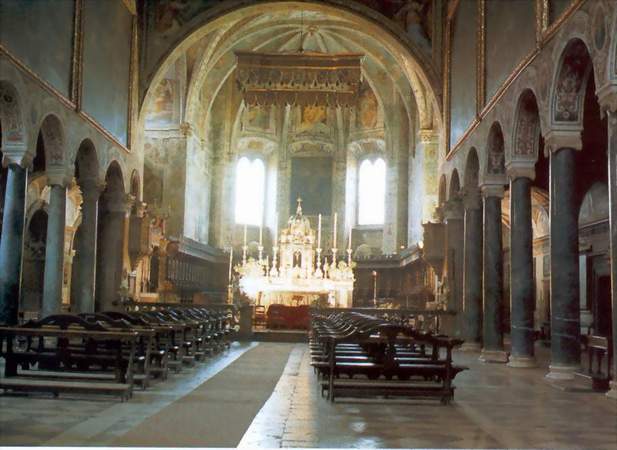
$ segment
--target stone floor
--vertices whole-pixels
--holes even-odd
[[[567,392],[544,381],[546,354],[540,349],[541,368],[533,369],[512,369],[502,365],[486,365],[477,361],[477,354],[456,353],[455,360],[471,368],[457,377],[455,400],[449,407],[436,402],[339,402],[332,404],[320,397],[316,379],[310,367],[307,346],[303,344],[233,344],[230,351],[156,385],[146,391],[137,391],[130,402],[120,403],[112,399],[54,398],[43,395],[23,396],[0,394],[0,445],[91,446],[108,445],[168,405],[187,395],[225,368],[255,345],[287,345],[291,350],[290,357],[272,394],[255,417],[239,444],[240,448],[280,447],[495,448],[551,448],[617,449],[617,402],[593,392]]]

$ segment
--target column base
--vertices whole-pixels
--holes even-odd
[[[533,368],[537,367],[537,362],[534,356],[517,356],[511,355],[508,362],[507,366],[513,368]]]
[[[500,350],[490,350],[482,349],[481,354],[479,360],[486,363],[508,363],[508,353],[504,351]]]
[[[544,376],[548,379],[555,380],[573,380],[575,377],[575,372],[580,371],[580,365],[571,365],[573,366],[565,365],[549,365],[549,372]]]
[[[477,342],[466,342],[461,345],[460,350],[466,352],[477,352],[481,351],[481,344]]]
[[[610,381],[610,390],[606,393],[606,397],[610,399],[617,400],[617,381]]]

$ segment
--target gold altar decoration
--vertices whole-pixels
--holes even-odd
[[[305,299],[306,304],[312,299],[327,297],[330,306],[351,307],[354,281],[351,242],[349,238],[346,261],[337,259],[338,248],[331,248],[332,257],[322,260],[321,235],[321,215],[319,216],[317,236],[308,219],[302,212],[301,199],[298,199],[296,214],[291,216],[278,238],[276,231],[274,245],[272,249],[272,260],[268,257],[263,258],[262,234],[260,228],[259,259],[247,258],[246,236],[243,247],[242,264],[236,265],[235,270],[239,275],[239,289],[257,304],[267,306],[274,303],[290,304],[300,298]],[[333,232],[335,237],[337,217],[335,213]],[[336,247],[336,238],[332,243]]]
[[[327,54],[314,52],[278,53],[236,52],[237,63],[236,78],[246,106],[301,106],[356,107],[362,76],[361,66],[363,55],[358,53]]]

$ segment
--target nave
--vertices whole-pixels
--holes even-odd
[[[572,448],[614,449],[616,440],[614,428],[617,406],[600,394],[585,390],[567,393],[543,380],[549,356],[545,348],[537,346],[538,367],[514,372],[499,364],[483,364],[467,352],[454,351],[454,362],[471,368],[457,376],[456,401],[446,408],[437,402],[393,401],[377,406],[371,401],[350,401],[331,403],[321,397],[306,343],[233,343],[231,349],[192,369],[188,369],[145,391],[136,390],[130,402],[122,403],[107,399],[36,396],[0,396],[0,435],[3,445],[88,446],[177,446],[260,448],[296,447],[437,448]]]

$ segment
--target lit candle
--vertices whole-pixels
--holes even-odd
[[[333,248],[337,248],[337,213],[334,214],[333,229]]]
[[[275,214],[274,231],[274,247],[276,247],[278,243],[278,212],[277,210]]]
[[[318,216],[318,231],[317,244],[317,248],[321,248],[321,232],[322,220],[322,216],[320,213]]]
[[[245,222],[244,226],[244,230],[243,245],[246,246],[247,244],[247,225]]]
[[[229,267],[229,274],[228,276],[229,280],[229,284],[231,284],[232,271],[233,257],[233,247],[230,248]]]

